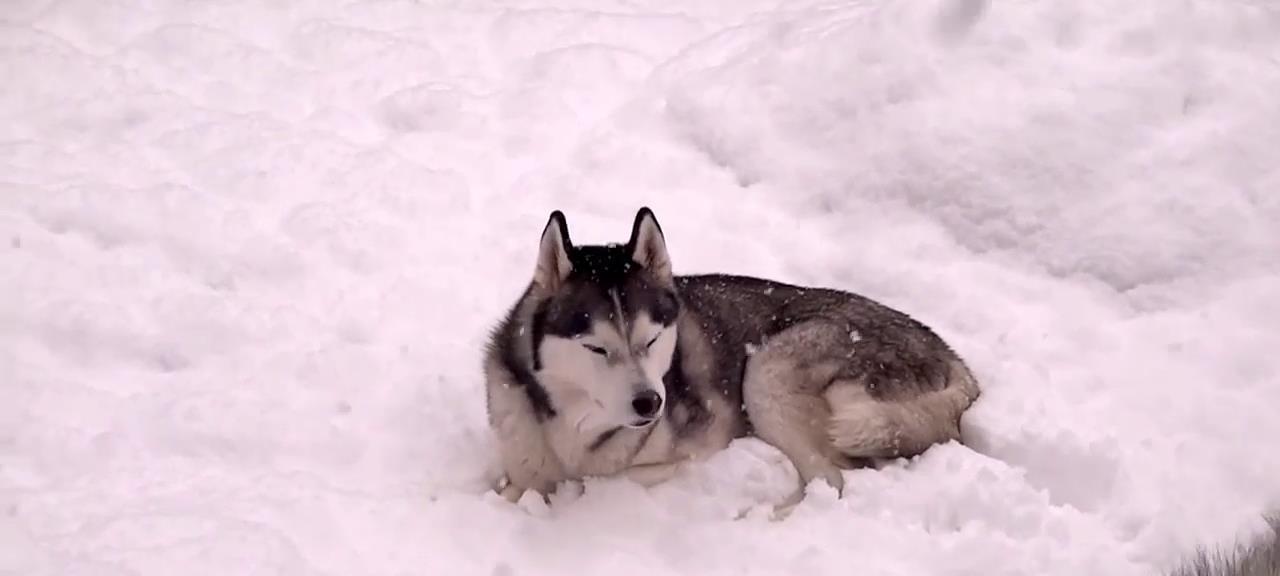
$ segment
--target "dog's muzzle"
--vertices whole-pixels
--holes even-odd
[[[633,398],[631,404],[633,411],[638,418],[629,426],[635,428],[641,428],[649,425],[656,421],[661,412],[663,401],[661,397],[656,391],[650,390],[645,390],[636,394]]]

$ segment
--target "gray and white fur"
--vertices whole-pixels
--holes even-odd
[[[913,456],[940,442],[961,441],[960,417],[980,395],[978,384],[960,357],[932,330],[909,316],[861,296],[833,289],[801,287],[757,278],[727,275],[674,275],[665,237],[651,210],[643,208],[637,213],[626,245],[573,246],[563,213],[553,211],[543,231],[532,281],[493,333],[484,363],[489,421],[497,440],[505,478],[499,490],[513,502],[530,489],[547,496],[561,481],[586,477],[625,475],[646,486],[665,481],[683,464],[724,449],[732,439],[751,434],[779,449],[797,469],[801,483],[784,508],[801,501],[809,483],[817,478],[842,491],[842,470],[884,459]]]

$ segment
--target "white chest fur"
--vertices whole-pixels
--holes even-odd
[[[566,407],[561,416],[546,425],[547,441],[561,463],[566,474],[573,477],[590,476],[605,476],[617,474],[633,466],[665,462],[670,459],[673,451],[673,435],[669,424],[664,418],[648,428],[638,429],[627,428],[613,429],[578,429],[572,417],[574,412],[573,407]]]

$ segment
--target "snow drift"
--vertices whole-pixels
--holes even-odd
[[[1073,5],[1044,1],[651,2],[419,3],[397,0],[269,4],[20,0],[0,14],[0,168],[0,572],[23,574],[849,574],[1151,574],[1167,571],[1201,546],[1227,546],[1267,530],[1263,513],[1280,509],[1280,356],[1280,10],[1261,2],[1141,1]],[[794,475],[777,452],[749,439],[652,491],[615,479],[564,487],[550,505],[509,506],[486,491],[497,469],[485,421],[478,359],[488,329],[528,280],[542,223],[552,208],[566,211],[578,242],[621,240],[638,205],[652,205],[663,224],[678,272],[738,272],[857,290],[935,326],[971,363],[986,392],[965,421],[973,446],[946,445],[884,470],[848,472],[846,498],[819,491],[783,524],[754,515],[788,492]]]

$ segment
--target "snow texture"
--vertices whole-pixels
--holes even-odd
[[[468,1],[6,0],[0,18],[0,390],[0,575],[451,575],[630,574],[1138,575],[1167,572],[1201,548],[1226,548],[1267,531],[1264,517],[1280,500],[1280,8],[1247,0],[1085,2],[949,0]],[[795,473],[774,449],[749,439],[649,491],[621,479],[565,485],[548,506],[534,499],[512,506],[487,491],[498,470],[485,416],[479,356],[488,330],[531,278],[538,235],[551,209],[565,210],[576,242],[621,241],[638,206],[655,208],[679,272],[731,272],[857,290],[933,325],[970,361],[986,392],[964,421],[972,446],[944,445],[881,470],[848,472],[846,496],[816,489],[785,523],[764,514],[790,491]]]
[[[1211,552],[1203,552],[1175,572],[1172,576],[1272,576],[1280,573],[1280,519],[1272,518],[1271,534],[1264,534],[1255,541],[1232,550],[1222,550]]]

